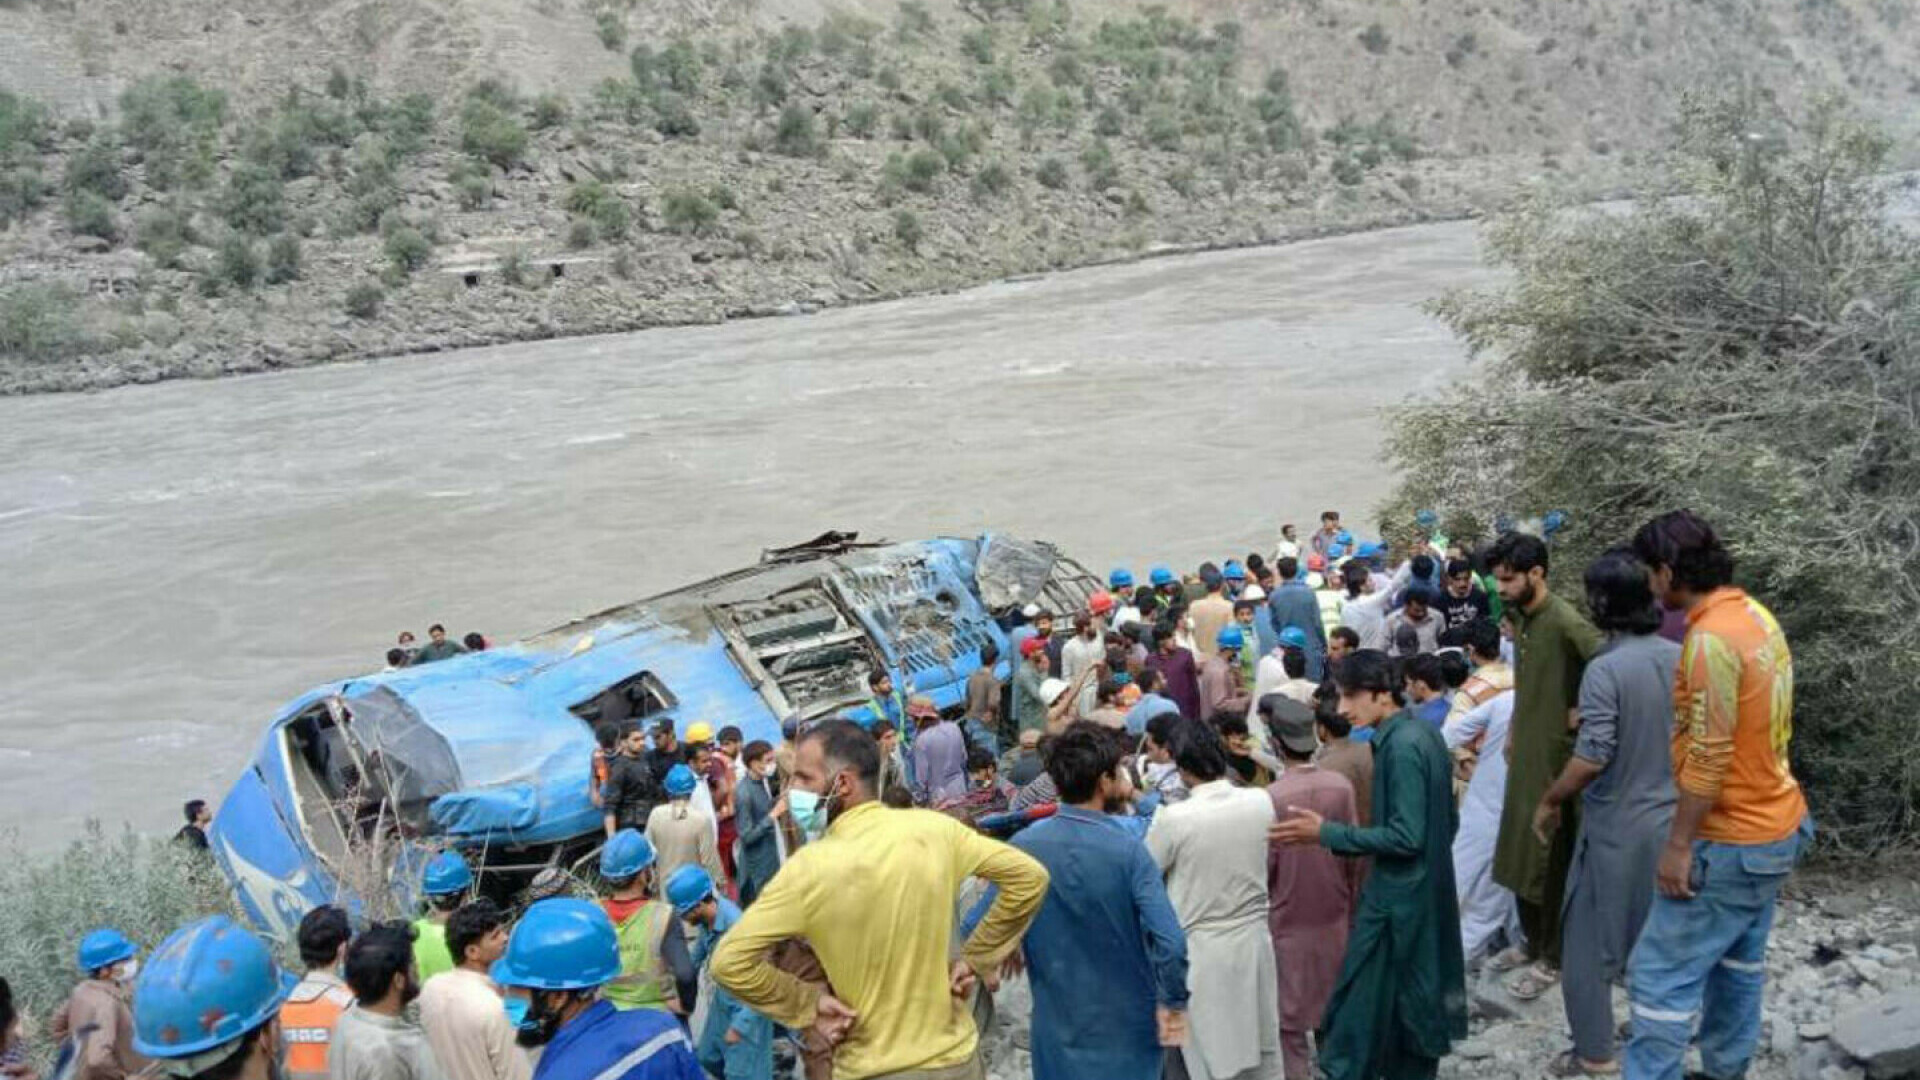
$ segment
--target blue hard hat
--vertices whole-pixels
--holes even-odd
[[[469,889],[473,882],[472,872],[465,860],[456,852],[448,851],[437,855],[428,865],[423,878],[422,892],[429,896],[441,896],[463,892]]]
[[[1564,527],[1567,521],[1567,514],[1559,510],[1551,510],[1544,515],[1542,522],[1542,531],[1545,536],[1550,537]]]
[[[80,941],[77,952],[77,963],[82,973],[88,973],[120,963],[136,955],[138,948],[118,930],[110,928],[101,928],[87,933]]]
[[[1278,635],[1278,643],[1283,647],[1305,650],[1308,646],[1309,640],[1304,630],[1296,626],[1289,626],[1282,629]]]
[[[1376,557],[1383,553],[1385,547],[1377,541],[1367,541],[1361,543],[1356,550],[1357,557],[1364,558],[1371,558]]]
[[[1334,538],[1335,543],[1345,546],[1351,546],[1354,542],[1354,537],[1350,531],[1343,529],[1338,532]]]
[[[1125,568],[1116,568],[1111,571],[1108,579],[1109,589],[1131,588],[1134,584],[1134,579],[1130,570]]]
[[[1236,560],[1228,560],[1223,567],[1222,575],[1226,580],[1244,581],[1248,575],[1243,565]]]
[[[1217,648],[1222,649],[1239,649],[1244,647],[1245,643],[1244,634],[1238,626],[1230,625],[1222,628],[1217,634]]]
[[[503,987],[521,987],[543,990],[578,990],[601,986],[622,974],[619,943],[612,921],[600,905],[568,896],[541,900],[530,906],[512,931],[505,954],[489,969],[493,981]]]
[[[632,877],[654,864],[656,856],[652,845],[641,832],[631,827],[619,830],[602,848],[599,866],[601,876],[611,880],[624,880]]]
[[[1177,580],[1171,569],[1165,565],[1153,566],[1150,572],[1149,579],[1151,584],[1156,587],[1173,584]]]
[[[1431,530],[1436,527],[1439,521],[1437,513],[1430,509],[1422,509],[1417,512],[1415,518],[1417,524],[1424,529]]]
[[[191,1057],[229,1043],[272,1019],[297,983],[297,978],[279,968],[266,945],[258,937],[219,914],[183,926],[159,945],[137,978],[133,992],[134,1050],[149,1057],[175,1059]]]
[[[692,769],[684,764],[676,764],[667,773],[664,782],[667,793],[672,797],[679,797],[691,795],[698,785],[698,778]]]
[[[714,884],[708,872],[698,864],[687,864],[676,870],[669,878],[666,887],[666,898],[673,906],[677,914],[684,916],[715,893]]]

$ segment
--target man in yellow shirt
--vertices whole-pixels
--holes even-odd
[[[929,811],[884,808],[876,799],[880,756],[876,740],[850,722],[832,721],[807,731],[798,744],[787,800],[794,821],[816,838],[794,854],[722,941],[710,962],[711,977],[748,1007],[792,1029],[810,1028],[837,1048],[833,1062],[835,1080],[982,1080],[977,1035],[966,998],[978,981],[992,989],[999,963],[1011,952],[1044,900],[1049,876],[1038,861],[1010,846],[985,838],[950,817]],[[998,897],[955,961],[950,959],[955,898],[969,875],[998,885]],[[832,991],[801,982],[765,961],[769,949],[791,938],[804,938],[818,955]]]
[[[1679,1080],[1690,1040],[1701,1050],[1701,1075],[1713,1080],[1736,1080],[1747,1072],[1760,1033],[1767,944],[1778,892],[1813,833],[1803,794],[1789,766],[1793,692],[1792,658],[1780,625],[1763,605],[1732,585],[1733,560],[1709,523],[1680,509],[1653,519],[1635,535],[1634,552],[1651,568],[1654,591],[1687,615],[1687,630],[1674,683],[1673,765],[1678,802],[1656,877],[1657,894],[1629,963],[1633,1029],[1623,1064],[1632,1080]]]

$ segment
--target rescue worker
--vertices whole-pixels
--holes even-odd
[[[633,829],[622,829],[603,847],[600,860],[600,873],[610,892],[600,903],[616,932],[620,969],[605,982],[605,997],[616,1008],[665,1010],[685,1015],[691,1011],[694,997],[694,973],[684,934],[671,932],[674,923],[671,906],[653,896],[655,853],[650,841]]]
[[[133,990],[133,1049],[157,1061],[165,1074],[185,1080],[270,1080],[283,1075],[277,1064],[281,1039],[280,1009],[294,985],[294,976],[279,969],[263,941],[225,917],[218,914],[186,925],[169,936],[152,955],[150,964],[141,972]]]
[[[695,1033],[697,1058],[709,1073],[727,1080],[771,1080],[773,1070],[772,1021],[744,1005],[724,989],[714,987],[702,1031]],[[676,915],[698,931],[693,953],[695,968],[704,972],[715,945],[741,916],[741,909],[730,900],[717,894],[712,877],[701,867],[690,865],[678,869],[668,880],[666,892]]]
[[[550,898],[533,904],[513,930],[505,956],[492,969],[493,980],[506,992],[505,1009],[517,1028],[516,1041],[528,1049],[542,1048],[533,1080],[705,1080],[686,1037],[671,1014],[654,1010],[619,1011],[601,991],[621,976],[623,965],[619,939],[606,912],[592,903],[572,898]]]
[[[1182,595],[1181,583],[1170,567],[1159,565],[1150,569],[1149,582],[1154,591],[1153,600],[1156,611],[1142,613],[1149,617],[1154,617],[1170,608]]]
[[[323,905],[310,910],[301,921],[295,938],[306,974],[293,989],[278,1014],[286,1080],[327,1080],[330,1047],[339,1018],[355,999],[340,973],[353,932],[346,912],[337,906]]]
[[[464,900],[473,883],[472,870],[458,852],[441,852],[429,862],[423,878],[422,890],[428,905],[428,911],[413,923],[415,931],[414,954],[418,974],[422,983],[436,975],[451,970],[455,965],[447,944],[445,929],[448,919]]]
[[[77,964],[84,977],[52,1019],[52,1036],[71,1051],[76,1067],[71,1075],[76,1080],[121,1080],[145,1069],[148,1061],[137,1046],[129,1002],[129,990],[139,969],[138,947],[118,930],[102,927],[82,937],[77,950]]]
[[[669,802],[654,808],[647,821],[644,836],[659,862],[659,876],[668,876],[682,865],[696,863],[705,867],[716,879],[725,880],[716,845],[716,830],[711,810],[702,806],[699,796],[706,790],[696,768],[681,763],[666,772],[664,783]]]

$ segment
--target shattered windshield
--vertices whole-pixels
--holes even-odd
[[[1057,556],[1051,545],[994,535],[985,540],[977,562],[976,577],[981,597],[990,611],[996,612],[1023,605],[1039,597],[1050,576]]]
[[[445,739],[421,722],[416,713],[385,686],[348,700],[349,730],[360,749],[366,775],[366,789],[361,796],[364,803],[386,801],[410,832],[425,831],[429,826],[428,807],[436,797],[458,790],[460,779],[455,759]]]

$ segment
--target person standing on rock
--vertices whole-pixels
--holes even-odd
[[[1330,822],[1311,809],[1298,806],[1269,832],[1272,840],[1289,844],[1320,844],[1339,856],[1372,856],[1372,867],[1361,895],[1340,974],[1319,1033],[1319,1068],[1329,1080],[1426,1080],[1436,1075],[1439,1061],[1467,1031],[1465,975],[1450,847],[1457,823],[1448,754],[1439,732],[1406,710],[1394,662],[1380,650],[1361,650],[1335,668],[1341,713],[1354,727],[1375,729],[1372,825],[1360,826]]]
[[[834,1080],[905,1076],[984,1080],[977,1030],[966,1005],[977,984],[993,988],[998,971],[1045,899],[1048,873],[1029,856],[936,811],[886,808],[879,803],[880,752],[872,737],[849,722],[827,721],[801,735],[787,796],[791,816],[815,838],[795,853],[714,950],[708,969],[714,981],[747,1007],[789,1028],[812,1031],[834,1051]],[[952,960],[956,896],[970,875],[998,887],[998,897]],[[791,938],[803,938],[818,955],[830,992],[766,963],[769,949]]]
[[[1568,601],[1551,593],[1547,585],[1548,549],[1541,538],[1516,531],[1499,538],[1488,557],[1503,601],[1517,622],[1514,702],[1507,746],[1508,774],[1493,867],[1493,880],[1514,891],[1527,941],[1526,955],[1535,962],[1508,984],[1509,991],[1522,1000],[1535,1000],[1557,981],[1561,955],[1561,907],[1577,823],[1572,813],[1543,842],[1532,829],[1535,807],[1571,757],[1577,716],[1575,706],[1584,666],[1600,645],[1601,635]]]
[[[1122,743],[1113,733],[1087,721],[1071,725],[1054,743],[1046,765],[1062,802],[1057,814],[1018,833],[1011,842],[1048,869],[1047,897],[1023,940],[1033,997],[1032,1042],[1034,1080],[1159,1080],[1165,1047],[1180,1045],[1186,1035],[1187,943],[1156,864],[1141,843],[1108,812],[1124,792]]]
[[[1657,635],[1661,620],[1645,564],[1628,551],[1604,553],[1585,572],[1587,607],[1597,627],[1609,635],[1582,678],[1579,702],[1581,725],[1572,757],[1535,811],[1535,832],[1551,836],[1565,802],[1581,797],[1580,823],[1566,890],[1562,988],[1573,1047],[1553,1063],[1554,1076],[1605,1075],[1618,1072],[1610,987],[1622,974],[1650,907],[1659,852],[1669,830],[1675,798],[1668,744],[1673,728],[1673,681],[1681,647]]]
[[[1765,977],[1765,955],[1778,892],[1814,832],[1803,794],[1789,766],[1793,695],[1792,659],[1785,636],[1771,612],[1732,583],[1733,560],[1710,524],[1691,512],[1679,509],[1656,518],[1641,528],[1633,540],[1634,552],[1652,568],[1653,585],[1669,607],[1686,610],[1688,627],[1675,680],[1672,764],[1678,799],[1656,874],[1656,896],[1628,964],[1633,1027],[1624,1062],[1631,1080],[1676,1080],[1690,1040],[1701,1048],[1701,1074],[1713,1080],[1736,1080],[1746,1073],[1759,1036]]]
[[[1181,1053],[1190,1080],[1278,1080],[1282,1075],[1278,981],[1268,923],[1266,836],[1275,814],[1266,790],[1235,787],[1228,780],[1227,748],[1211,725],[1180,719],[1170,729],[1168,749],[1190,793],[1187,800],[1158,809],[1146,835],[1146,847],[1166,877],[1167,888],[1187,939],[1190,962],[1188,1015],[1191,1031]]]

